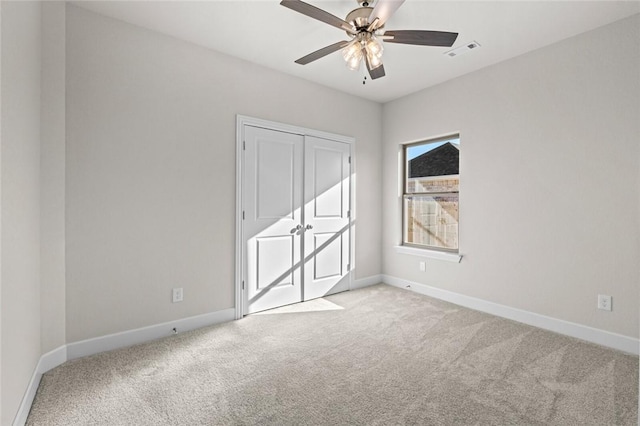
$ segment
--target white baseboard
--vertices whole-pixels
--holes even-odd
[[[179,333],[196,329],[207,326],[229,321],[235,319],[235,308],[228,309],[159,324],[98,337],[72,343],[67,345],[67,355],[69,360],[130,346],[169,336],[173,334],[172,328],[176,328]]]
[[[27,388],[24,395],[17,413],[12,424],[14,426],[21,426],[25,425],[26,421],[32,405],[36,392],[41,380],[43,373],[38,372],[38,368],[37,366],[32,375],[31,379]],[[38,366],[41,365],[39,361]]]
[[[638,339],[551,317],[511,307],[422,284],[387,275],[382,275],[382,282],[398,288],[402,288],[469,308],[537,327],[580,339],[636,355],[640,354],[640,340]]]
[[[62,364],[67,361],[67,346],[63,345],[41,356],[39,364],[38,363],[37,371],[43,374],[52,369]]]
[[[38,387],[43,374],[69,360],[146,342],[171,335],[174,326],[179,333],[201,328],[207,326],[230,321],[235,319],[235,308],[224,310],[163,323],[155,325],[71,343],[58,348],[41,356],[32,376],[12,426],[23,426],[26,421]]]
[[[42,355],[34,371],[15,418],[13,422],[13,426],[21,426],[25,424],[37,390],[43,374],[48,371],[64,363],[67,359],[67,351],[66,344],[43,355]]]
[[[357,279],[352,281],[351,285],[350,290],[353,290],[379,284],[383,282],[382,275],[378,274],[379,275],[375,275],[363,278]]]

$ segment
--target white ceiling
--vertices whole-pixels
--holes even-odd
[[[73,3],[86,9],[184,40],[348,93],[378,102],[386,102],[459,76],[640,12],[640,1],[441,1],[407,0],[385,25],[386,29],[431,30],[459,32],[454,48],[475,40],[483,47],[452,59],[443,54],[448,48],[416,46],[386,43],[384,53],[385,77],[363,85],[364,68],[358,72],[347,70],[339,51],[305,66],[295,64],[294,60],[325,46],[348,38],[343,31],[305,16],[279,5],[279,0],[177,1],[77,1]],[[312,4],[342,18],[351,10],[358,6],[355,0],[307,0]]]

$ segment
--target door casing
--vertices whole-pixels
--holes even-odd
[[[244,174],[243,163],[244,128],[247,125],[278,131],[298,134],[304,136],[311,136],[349,144],[353,147],[355,139],[351,137],[329,133],[312,129],[280,123],[242,115],[237,115],[236,124],[236,245],[235,268],[235,319],[241,319],[245,312],[243,292],[243,272],[244,268],[243,259],[243,204],[243,178]],[[349,231],[350,241],[349,245],[350,267],[352,273],[354,269],[354,258],[353,230],[351,224],[355,217],[354,204],[355,196],[355,188],[353,184],[353,170],[354,158],[353,149],[351,149],[350,198],[350,206]]]

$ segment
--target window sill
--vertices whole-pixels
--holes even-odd
[[[462,260],[462,255],[451,253],[419,248],[404,246],[394,246],[396,252],[402,254],[406,254],[428,258],[458,263]]]

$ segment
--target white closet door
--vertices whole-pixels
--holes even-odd
[[[349,289],[350,229],[349,223],[350,195],[350,144],[307,136],[305,140],[305,175],[304,194],[305,198],[304,213],[305,222],[304,245],[304,301]]]
[[[302,230],[303,158],[304,136],[249,126],[245,126],[245,157],[243,199],[244,211],[243,232],[245,248],[245,314],[256,312],[301,301],[303,297],[302,288],[302,265],[301,256]]]

